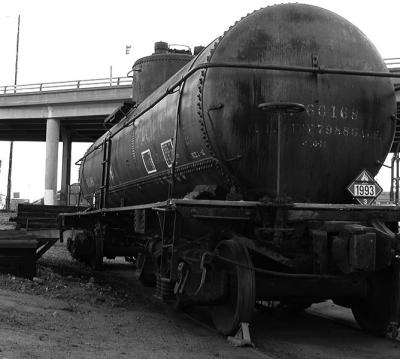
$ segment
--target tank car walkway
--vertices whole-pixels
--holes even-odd
[[[59,141],[63,141],[62,188],[65,192],[70,183],[71,153],[71,142],[92,142],[103,134],[106,130],[103,123],[105,118],[126,102],[131,102],[132,96],[132,79],[125,77],[82,80],[22,85],[0,86],[0,141],[46,141],[46,169],[45,204],[55,204],[57,177],[58,147]]]

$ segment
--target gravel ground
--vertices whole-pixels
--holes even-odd
[[[1,210],[0,211],[0,230],[4,230],[13,229],[15,228],[15,222],[11,222],[10,223],[9,218],[17,215],[16,214],[15,212],[9,212]]]

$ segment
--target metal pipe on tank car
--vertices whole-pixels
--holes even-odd
[[[177,149],[178,137],[178,133],[180,122],[180,111],[181,97],[182,99],[181,92],[184,86],[184,82],[181,83],[179,90],[179,94],[180,94],[177,106],[176,120],[174,136],[173,143],[173,160],[171,166],[171,183],[169,187],[169,191],[168,198],[173,198],[174,193],[175,189],[175,179],[176,161]]]
[[[276,193],[276,200],[279,200],[281,195],[280,191],[281,163],[281,116],[284,112],[286,114],[293,113],[297,113],[306,111],[306,107],[302,104],[294,103],[283,103],[277,102],[279,103],[263,103],[257,106],[261,111],[276,113],[277,115],[277,158]]]
[[[205,256],[211,256],[215,261],[219,261],[234,265],[243,268],[253,270],[256,274],[257,299],[275,298],[291,296],[304,296],[305,292],[309,297],[328,298],[341,297],[339,296],[348,295],[356,297],[362,297],[366,295],[368,291],[366,280],[362,277],[350,276],[344,276],[324,274],[294,273],[281,272],[250,266],[231,259],[216,254],[212,252],[204,252],[201,260],[184,256],[184,260],[199,262],[205,262]]]
[[[281,172],[280,167],[281,163],[281,113],[279,112],[277,116],[277,166],[276,187],[276,199],[278,200],[280,197],[280,178]]]
[[[399,154],[400,153],[396,152],[396,176],[395,180],[396,184],[395,195],[395,204],[397,205],[399,202],[399,186],[400,180],[399,182],[400,170],[399,166],[400,162]]]
[[[390,195],[390,201],[394,203],[394,192],[395,186],[394,171],[395,157],[395,153],[392,157],[391,162],[391,178]]]
[[[248,265],[226,257],[219,255],[213,252],[206,251],[202,255],[201,259],[188,256],[181,257],[186,261],[197,262],[202,263],[206,262],[206,257],[210,257],[216,261],[219,261],[234,265],[242,268],[252,270],[257,273],[267,276],[272,277],[284,278],[293,279],[303,279],[326,280],[339,280],[344,277],[340,275],[321,274],[299,273],[294,273],[282,272],[260,268]]]

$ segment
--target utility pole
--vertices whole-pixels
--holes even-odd
[[[11,188],[12,165],[13,155],[13,141],[11,141],[10,144],[9,160],[8,177],[7,187],[6,206],[6,210],[10,210]],[[19,45],[20,23],[20,15],[18,15],[17,39],[16,42],[16,52],[15,69],[14,88],[14,92],[16,92],[17,79],[18,71],[18,65]]]

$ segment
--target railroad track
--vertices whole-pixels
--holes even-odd
[[[190,314],[181,312],[181,316],[187,319],[209,331],[215,334],[216,335],[221,336],[221,335],[214,327],[210,325]],[[255,346],[254,347],[248,346],[249,347],[245,347],[245,350],[253,354],[256,354],[258,358],[269,359],[276,359],[276,357],[270,355]]]
[[[321,320],[328,326],[328,322],[333,324],[338,327],[336,337],[348,336],[348,334],[343,332],[340,328],[347,328],[354,332],[354,335],[350,334],[349,337],[358,337],[367,342],[382,341],[394,343],[396,344],[400,342],[399,336],[396,340],[389,338],[378,338],[370,334],[364,332],[356,323],[349,309],[335,305],[330,301],[318,304],[310,308],[300,315],[303,319],[304,325],[307,327],[308,318],[312,318],[312,321]],[[255,347],[246,347],[244,350],[258,358],[271,359],[276,359],[281,357],[281,355],[271,354],[265,346],[270,345],[265,343],[265,337],[257,335],[257,329],[261,329],[255,325],[253,329]],[[221,336],[213,326],[205,320],[206,316],[201,312],[187,313],[180,313],[181,316],[197,325],[202,327],[215,335]],[[284,317],[283,313],[276,313],[275,320],[280,321],[276,318],[280,316]],[[297,335],[293,335],[293,342],[298,341]],[[265,307],[266,311],[272,309]],[[293,321],[297,321],[291,315]],[[264,310],[259,307],[259,311]],[[331,332],[328,328],[326,332]],[[287,329],[291,328],[288,324]],[[301,333],[301,329],[297,332]]]
[[[332,303],[331,305],[339,309],[335,314],[330,313],[330,311],[324,311],[316,307],[308,309],[307,313],[330,321],[335,323],[357,331],[363,332],[361,328],[357,324],[352,317],[350,309],[344,308],[337,306]],[[392,341],[400,342],[400,335],[395,339],[391,338],[390,336],[386,336],[385,339]],[[349,312],[344,315],[342,314],[345,312]],[[351,316],[350,318],[345,316]]]

